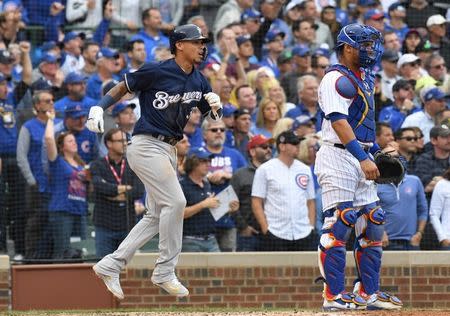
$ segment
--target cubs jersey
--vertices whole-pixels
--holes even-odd
[[[170,59],[165,61],[157,63],[148,63],[135,72],[125,74],[124,78],[127,89],[131,92],[140,92],[139,99],[141,107],[141,116],[134,129],[133,135],[142,134],[158,134],[182,140],[183,136],[183,130],[189,118],[191,111],[194,107],[198,108],[204,117],[210,111],[210,107],[207,101],[203,98],[204,94],[211,92],[211,87],[203,75],[195,68],[187,75],[176,63],[174,59]]]

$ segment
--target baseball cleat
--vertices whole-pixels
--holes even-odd
[[[187,288],[181,284],[177,278],[171,280],[166,282],[158,283],[151,281],[157,286],[158,286],[163,289],[168,293],[172,295],[174,295],[178,297],[184,297],[189,295],[189,292]]]
[[[348,292],[344,292],[337,295],[332,299],[324,298],[323,309],[325,311],[329,311],[350,310],[365,310],[367,306],[366,301],[360,296],[356,294]]]
[[[370,295],[367,294],[362,291],[361,288],[360,282],[355,282],[354,292],[362,296],[366,300],[367,304],[367,310],[397,310],[402,308],[403,304],[401,300],[397,297],[391,294],[386,292],[378,291]]]
[[[93,269],[95,273],[104,283],[109,291],[116,297],[121,300],[124,299],[124,294],[121,288],[119,277],[114,277],[105,275],[99,272],[98,269],[97,265],[93,265]]]

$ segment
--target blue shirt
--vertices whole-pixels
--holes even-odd
[[[0,111],[3,113],[0,117],[0,154],[15,155],[17,147],[18,132],[16,122],[16,115],[15,111],[14,106],[8,103],[3,100],[0,100]]]
[[[310,116],[310,113],[303,103],[299,103],[301,104],[296,105],[296,107],[288,111],[285,115],[285,117],[287,117],[291,118],[295,120],[295,118],[301,115],[306,115]],[[323,117],[324,115],[322,110],[318,107],[317,106],[317,111],[314,117],[316,120],[315,127],[316,131],[320,131],[321,129]]]
[[[280,71],[278,67],[277,63],[272,61],[269,56],[265,56],[262,60],[261,59],[260,66],[265,66],[270,68],[274,73],[276,78],[279,79],[280,77]]]
[[[155,48],[162,46],[165,47],[170,47],[169,39],[161,32],[159,32],[158,36],[154,37],[153,37],[148,34],[143,30],[139,32],[131,38],[131,42],[137,39],[140,39],[144,41],[145,46],[147,55],[146,59],[147,63],[155,60],[155,53],[154,55]]]
[[[96,73],[90,77],[87,82],[86,92],[86,96],[94,100],[95,104],[96,103],[102,98],[102,89],[101,89],[103,82],[98,73]],[[119,80],[120,78],[116,76],[113,75],[112,79],[115,80]]]
[[[410,240],[413,235],[417,232],[418,220],[427,220],[428,216],[428,207],[423,186],[419,178],[413,175],[406,175],[399,187],[398,192],[394,184],[381,184],[377,186],[378,195],[380,199],[380,205],[386,214],[385,223],[385,228],[390,240]]]
[[[191,147],[200,147],[204,146],[203,136],[202,129],[199,127],[197,127],[194,132],[193,134],[186,134],[190,143]]]
[[[66,6],[66,0],[38,0],[40,1],[32,0],[23,0],[22,2],[24,7],[27,9],[29,24],[32,25],[46,25],[50,16],[49,9],[53,2],[59,2]],[[57,15],[58,24],[63,24],[65,16],[65,10]]]
[[[85,215],[87,212],[87,202],[86,198],[87,194],[86,181],[82,166],[76,167],[71,165],[59,155],[58,155],[55,161],[50,161],[49,164],[49,184],[51,195],[49,206],[49,211],[54,212],[66,212],[78,215]]]
[[[409,31],[409,27],[405,24],[404,26],[399,29],[395,28],[391,26],[389,20],[384,26],[384,32],[392,32],[396,33],[400,42],[403,42],[408,31]]]
[[[83,110],[88,111],[91,107],[96,105],[97,101],[92,98],[85,96],[82,100],[78,101],[71,100],[68,96],[65,96],[57,101],[54,105],[55,111],[60,114],[63,114],[64,111],[67,106],[74,105],[81,105],[83,109]]]
[[[171,59],[157,63],[148,63],[141,67],[138,71],[124,75],[126,87],[131,92],[140,92],[139,96],[139,100],[141,108],[141,116],[135,126],[133,135],[142,134],[158,134],[175,138],[179,140],[183,139],[183,130],[188,120],[192,109],[196,106],[204,116],[210,112],[210,106],[203,96],[211,91],[210,85],[204,76],[194,67],[191,73],[187,74],[177,65],[174,59]]]
[[[45,131],[46,123],[40,121],[36,118],[33,118],[24,123],[23,128],[28,129],[30,137],[30,141],[29,148],[27,156],[31,171],[38,185],[40,192],[47,192],[48,186],[48,180],[46,175],[44,172],[43,163],[42,165],[41,157],[43,142],[44,133]]]
[[[399,110],[397,106],[393,105],[385,107],[380,111],[378,122],[384,122],[389,123],[393,131],[395,132],[399,129],[400,129],[407,115]],[[417,108],[414,108],[411,112],[410,114],[411,114],[421,110]]]

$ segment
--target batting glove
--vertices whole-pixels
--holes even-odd
[[[220,101],[220,97],[216,94],[212,92],[210,92],[204,95],[205,100],[209,103],[209,104],[211,108],[211,117],[215,120],[219,120],[222,116],[222,105]]]
[[[99,106],[94,106],[90,108],[88,119],[86,123],[86,127],[91,131],[97,133],[103,133],[104,131],[103,109],[103,108]]]

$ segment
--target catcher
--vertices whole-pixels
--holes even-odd
[[[375,142],[374,96],[374,77],[371,70],[382,54],[382,35],[372,27],[358,24],[350,24],[342,28],[337,38],[336,50],[339,62],[329,67],[319,87],[319,104],[325,115],[322,125],[323,144],[316,157],[315,172],[322,190],[324,221],[319,244],[319,266],[324,283],[324,310],[361,309],[400,309],[403,303],[396,297],[380,290],[379,285],[382,250],[383,227],[385,215],[379,204],[375,181],[384,183],[387,181],[400,182],[404,172],[401,162],[396,158],[380,152],[380,148]],[[353,292],[345,292],[345,277],[346,243],[354,227],[356,238],[354,249],[358,275]]]

